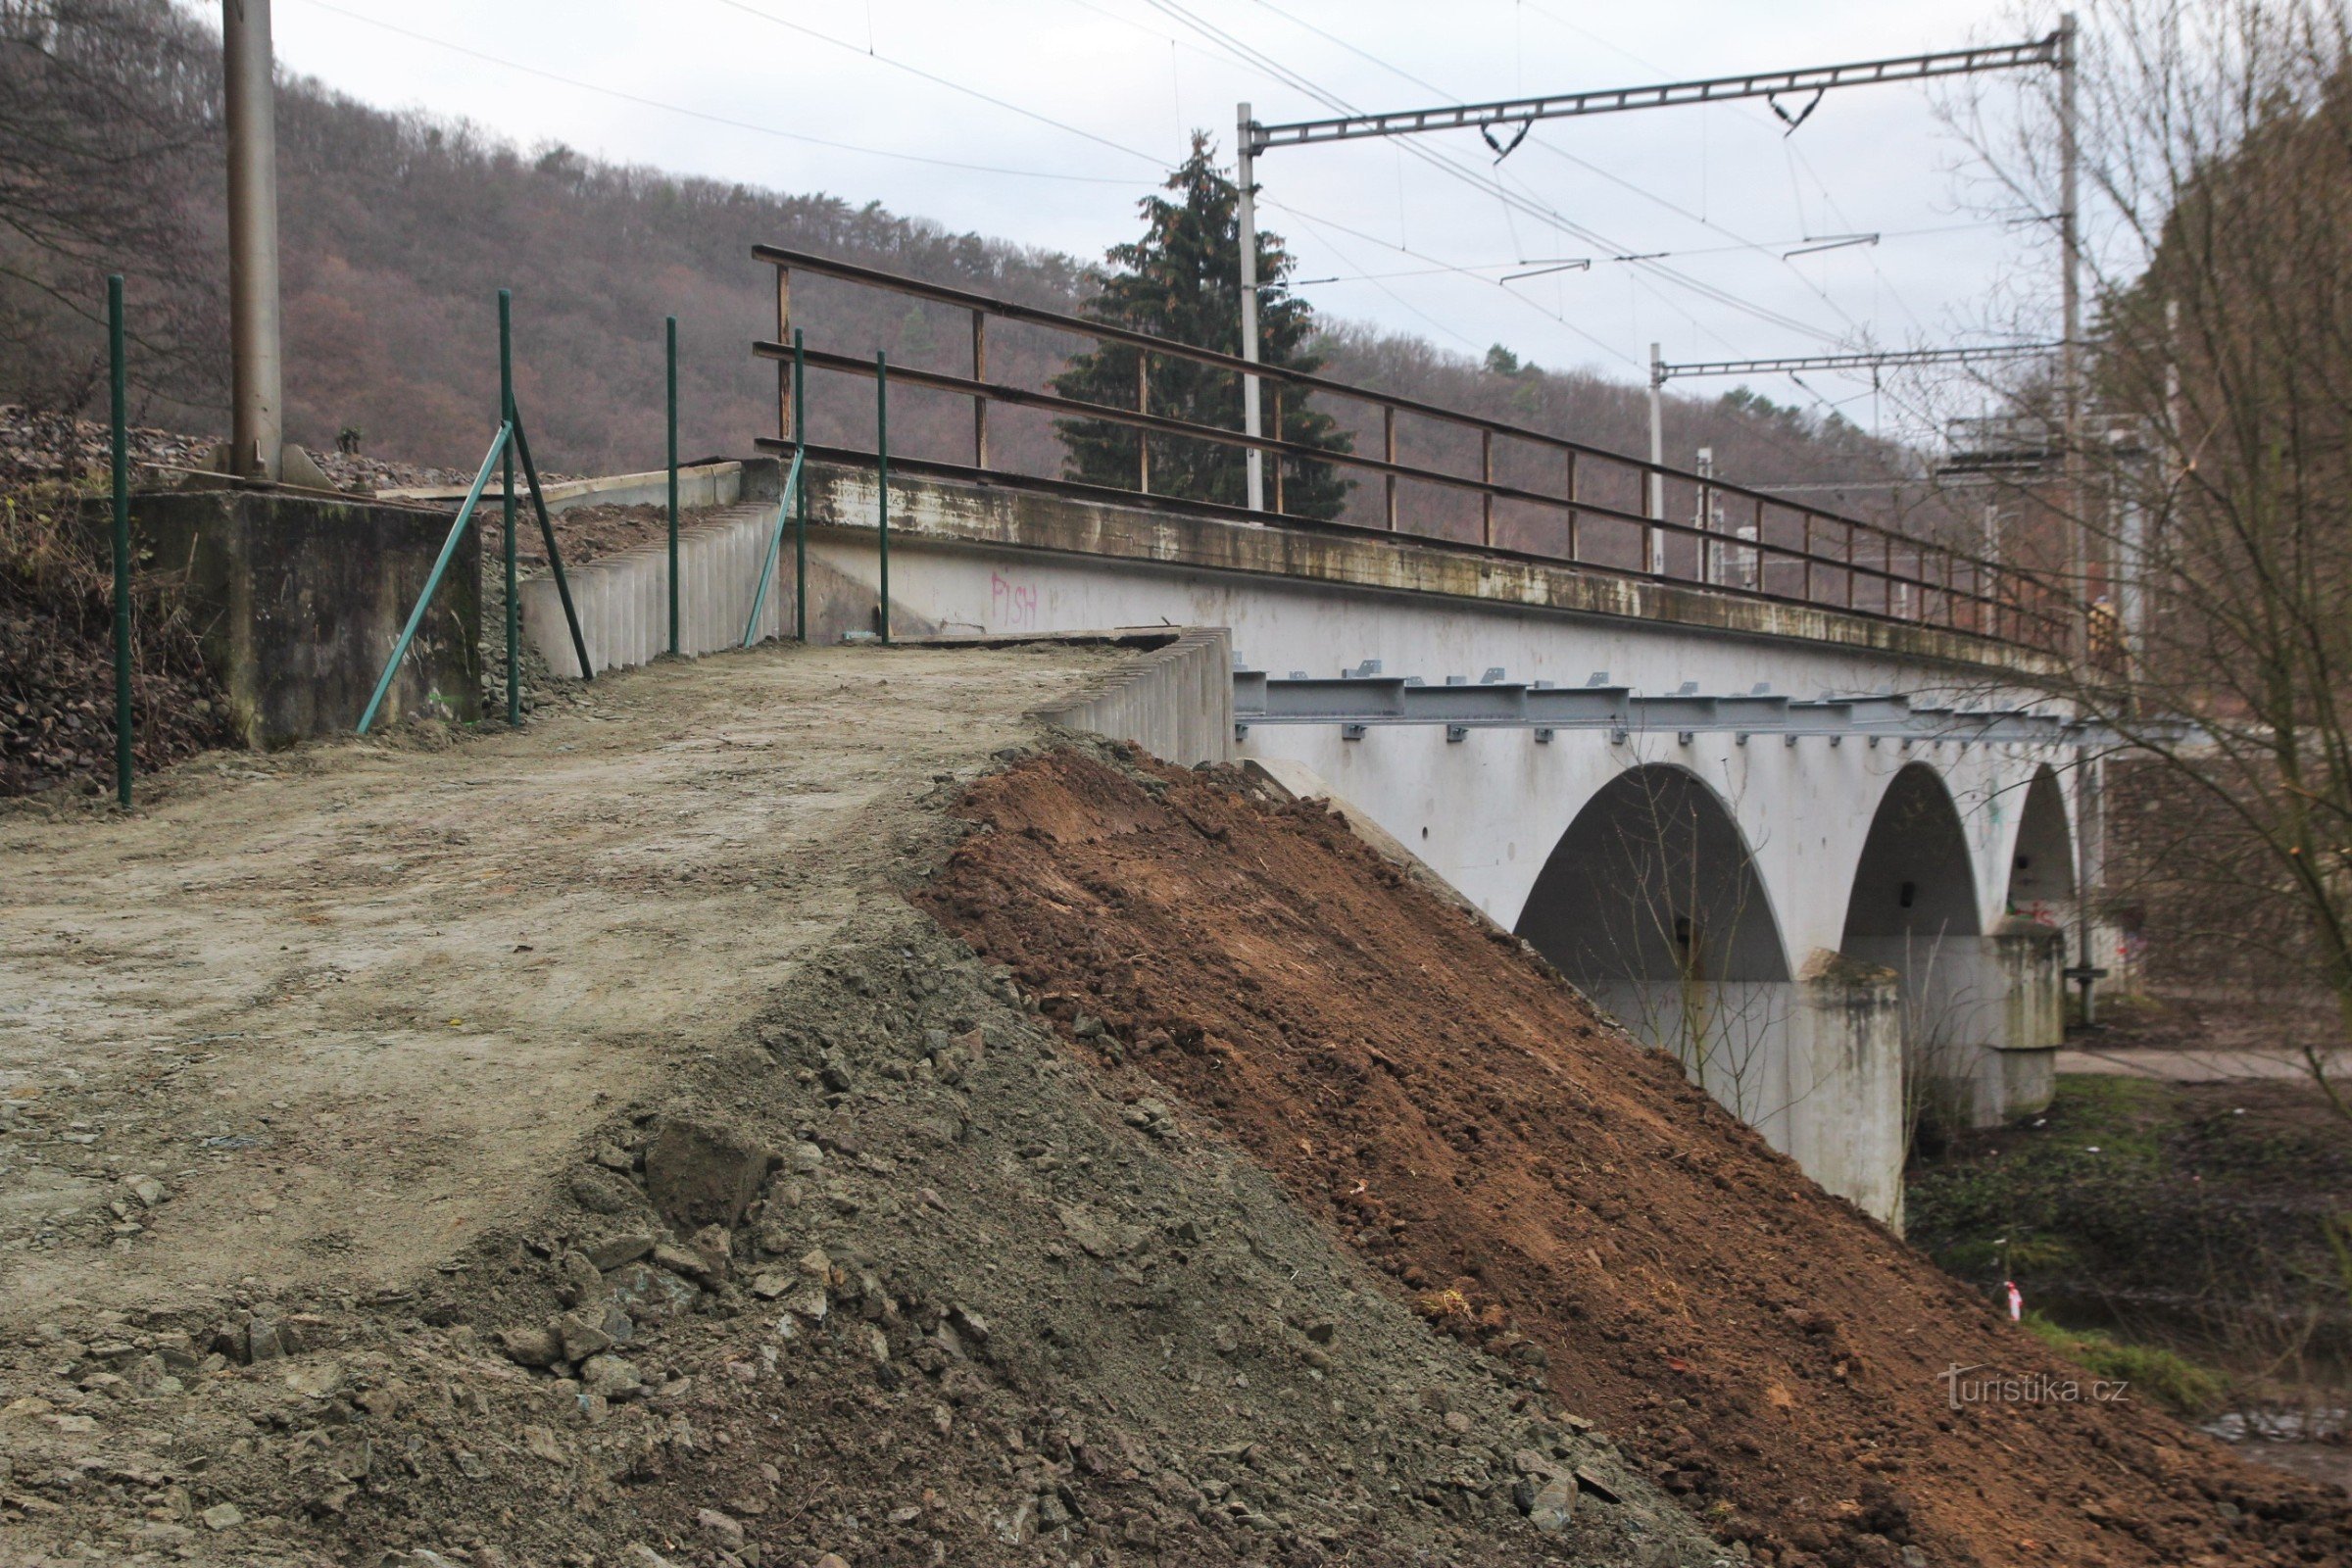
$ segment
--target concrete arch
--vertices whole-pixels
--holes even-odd
[[[1839,949],[1846,955],[1904,972],[1909,964],[1926,961],[1921,948],[1982,934],[1977,879],[1962,819],[1951,793],[1936,769],[1923,761],[1901,766],[1882,794],[1853,872]]]
[[[1651,763],[1633,767],[1611,779],[1585,804],[1552,849],[1526,901],[1515,929],[1574,981],[1589,988],[1620,981],[1654,983],[1787,982],[1790,974],[1787,949],[1754,858],[1729,808],[1698,775],[1679,765]]]
[[[2058,921],[2074,901],[2076,884],[2074,836],[2066,800],[2055,770],[2046,763],[2036,767],[2025,791],[2008,870],[2005,909],[2008,914],[2048,923]]]

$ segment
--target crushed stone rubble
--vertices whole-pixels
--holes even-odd
[[[755,1035],[609,1120],[552,1183],[540,1219],[463,1249],[414,1289],[292,1299],[252,1279],[226,1297],[127,1310],[58,1298],[0,1342],[0,1527],[10,1564],[730,1565],[858,1568],[886,1563],[1588,1563],[1658,1568],[1732,1560],[1589,1423],[1559,1408],[1531,1371],[1434,1335],[1229,1145],[1133,1084],[1073,1058],[1023,990],[897,901],[884,901],[765,1014]],[[50,1245],[136,1248],[140,1214],[172,1200],[169,1177],[139,1172],[82,1232],[53,1234]],[[72,1135],[16,1115],[5,1147]]]

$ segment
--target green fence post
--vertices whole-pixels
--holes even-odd
[[[796,592],[796,640],[805,645],[808,640],[807,604],[807,554],[808,487],[804,464],[804,476],[795,499]],[[793,434],[796,462],[806,457],[805,390],[805,369],[802,330],[796,327],[793,339]]]
[[[888,497],[889,493],[889,460],[887,415],[887,361],[885,352],[877,351],[877,455],[880,610],[879,613],[880,641],[886,647],[891,642]]]
[[[680,654],[679,527],[677,424],[678,418],[677,317],[666,317],[667,451],[668,653],[674,657]]]
[[[505,449],[503,488],[503,554],[505,601],[507,716],[510,726],[520,725],[518,599],[513,444],[508,442]],[[512,369],[511,335],[511,290],[501,288],[498,297],[501,402],[501,428],[512,427],[515,418]]]
[[[133,753],[131,675],[130,553],[128,521],[128,470],[126,414],[126,363],[122,275],[114,273],[108,277],[108,298],[111,378],[111,470],[113,511],[112,551],[114,610],[116,781],[119,806],[127,809],[132,802]]]

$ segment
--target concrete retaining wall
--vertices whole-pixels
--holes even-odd
[[[449,532],[448,513],[239,490],[192,490],[137,495],[131,503],[135,545],[154,569],[180,577],[208,667],[221,684],[237,733],[255,748],[278,748],[309,737],[349,732],[360,716]],[[480,717],[479,533],[466,530],[387,696],[378,724],[428,713],[466,722]],[[98,538],[111,524],[111,508],[93,503],[82,522]]]
[[[680,533],[680,652],[696,656],[740,645],[763,555],[776,523],[773,502],[742,503]],[[668,569],[666,541],[603,558],[568,573],[591,661],[598,671],[645,663],[666,652],[668,636]],[[581,673],[567,633],[555,580],[545,575],[519,585],[524,633],[545,657],[552,674],[574,679]],[[789,540],[768,590],[760,625],[761,639],[783,635],[790,630],[792,584]]]
[[[1137,655],[1101,688],[1069,706],[1038,714],[1048,722],[1133,743],[1162,760],[1184,766],[1229,760],[1234,753],[1231,640],[1224,628],[1186,628],[1160,649]]]

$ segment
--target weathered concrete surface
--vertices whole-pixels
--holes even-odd
[[[592,505],[663,505],[668,497],[668,470],[662,469],[543,484],[542,497],[552,514]],[[773,460],[758,459],[747,462],[725,461],[685,466],[678,470],[680,510],[730,506],[756,492],[761,473],[772,475],[776,466]],[[378,491],[381,500],[437,503],[459,503],[467,492],[467,486],[432,485]]]
[[[235,727],[249,745],[265,750],[350,729],[357,722],[448,534],[449,513],[234,490],[145,493],[132,499],[133,537],[144,565],[180,576],[208,664],[222,684]],[[470,528],[459,547],[386,698],[381,723],[432,712],[463,722],[479,718],[479,536]],[[95,506],[84,513],[87,526],[104,530],[111,513]]]
[[[1233,690],[1229,635],[1222,628],[1187,628],[1151,652],[1134,654],[1076,702],[1038,714],[1041,720],[1132,743],[1158,759],[1186,766],[1228,760],[1233,755]]]
[[[1519,608],[1564,612],[1866,650],[1899,659],[2014,671],[2018,651],[1973,634],[1803,606],[1746,599],[1693,585],[1643,580],[1592,567],[1502,557],[1414,536],[1247,522],[1178,511],[1098,503],[1022,490],[894,475],[891,494],[893,538],[935,538],[1227,572],[1261,574],[1378,592],[1437,595]],[[806,471],[813,524],[870,529],[879,507],[873,471],[867,467],[816,463]]]

